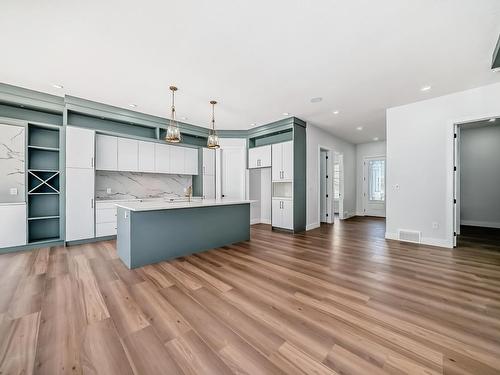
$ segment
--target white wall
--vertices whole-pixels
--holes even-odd
[[[500,116],[500,83],[498,83],[394,108],[387,109],[387,171],[386,238],[396,238],[398,229],[409,229],[421,231],[423,243],[452,247],[453,243],[453,143],[454,123]],[[433,228],[432,223],[437,223],[438,228]]]
[[[357,215],[364,216],[363,207],[363,162],[365,157],[380,156],[386,156],[386,141],[378,141],[376,142],[372,142],[360,144],[356,144],[356,211]]]
[[[330,149],[335,152],[343,153],[344,157],[344,211],[347,211],[346,217],[355,215],[356,209],[356,181],[355,172],[356,158],[355,145],[340,139],[321,129],[308,123],[306,128],[307,148],[307,197],[306,201],[307,209],[307,230],[312,229],[319,226],[319,164],[319,147]]]
[[[460,170],[461,180],[460,185],[461,224],[500,228],[500,124],[478,128],[462,129],[460,135]]]

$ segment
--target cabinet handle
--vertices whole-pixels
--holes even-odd
[[[206,167],[204,165],[202,169],[204,174],[205,174],[206,171]]]
[[[94,157],[91,157],[91,166],[93,169],[94,165]]]
[[[91,208],[94,208],[94,198],[91,198]]]

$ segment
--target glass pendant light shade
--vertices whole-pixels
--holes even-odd
[[[220,148],[219,142],[219,138],[215,129],[215,124],[214,107],[217,102],[215,101],[209,101],[212,106],[212,129],[209,130],[209,133],[207,141],[207,147],[210,149],[216,149]]]
[[[168,88],[172,91],[172,96],[171,117],[167,129],[166,133],[165,140],[170,143],[179,143],[181,140],[181,135],[179,127],[176,119],[175,104],[174,100],[175,92],[179,89],[173,85]]]

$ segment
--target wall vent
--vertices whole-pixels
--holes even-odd
[[[421,243],[421,233],[420,231],[408,230],[404,230],[400,229],[399,231],[398,229],[398,238],[401,242],[402,241],[417,243]]]

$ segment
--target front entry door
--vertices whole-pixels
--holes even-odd
[[[364,214],[370,216],[376,216],[385,217],[385,157],[371,157],[369,158],[365,158],[364,163],[364,197]]]

